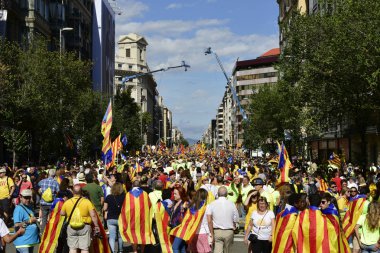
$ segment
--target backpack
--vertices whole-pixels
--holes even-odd
[[[71,219],[69,225],[70,223],[70,227],[77,230],[80,229],[82,229],[85,225],[85,224],[82,218],[80,210],[77,205],[74,210],[73,210]]]
[[[308,196],[309,195],[316,194],[318,193],[318,189],[316,185],[313,183],[311,184],[309,184]]]
[[[42,194],[42,196],[41,196],[44,201],[48,203],[53,202],[53,195],[52,191],[50,187],[48,187]]]

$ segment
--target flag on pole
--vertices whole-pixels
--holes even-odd
[[[40,243],[38,252],[41,253],[51,253],[55,252],[55,250],[58,244],[58,236],[60,233],[64,219],[64,217],[60,215],[61,209],[63,205],[64,201],[62,198],[57,198],[53,203],[51,208],[49,221],[47,223],[42,235],[41,239],[41,243]]]
[[[104,138],[103,140],[102,151],[102,159],[105,165],[108,167],[111,165],[112,161],[112,150],[110,138],[110,133],[112,125],[112,106],[111,99],[110,101],[105,114],[102,121],[101,126],[101,132]]]
[[[124,134],[121,140],[122,143],[124,147],[127,145],[128,141],[126,134]]]
[[[280,175],[277,181],[277,184],[275,185],[279,186],[286,183],[289,183],[290,179],[289,178],[289,171],[292,165],[289,159],[289,157],[286,148],[284,144],[281,145],[281,150],[279,158],[278,169],[280,171]]]
[[[134,244],[155,244],[155,240],[154,236],[152,232],[152,217],[153,213],[152,206],[147,193],[142,190],[143,189],[138,188],[130,191],[126,195],[118,221],[119,231],[124,242],[128,242]]]
[[[338,155],[333,152],[330,156],[328,161],[330,165],[339,169],[341,168],[341,161]]]
[[[112,143],[112,162],[110,163],[115,164],[115,160],[118,152],[122,149],[122,144],[120,138],[121,140],[121,135],[119,135]]]

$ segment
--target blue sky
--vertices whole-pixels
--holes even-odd
[[[212,55],[204,56],[204,50],[210,46],[219,56],[228,75],[230,75],[236,59],[243,60],[252,59],[271,49],[278,46],[278,6],[276,0],[189,0],[185,1],[163,0],[147,0],[143,1],[133,0],[110,0],[111,3],[122,11],[122,15],[116,15],[116,40],[122,35],[134,32],[145,37],[149,44],[147,50],[147,61],[151,70],[177,65],[183,60],[192,67],[186,72],[179,69],[156,73],[154,76],[158,85],[159,94],[164,97],[164,103],[173,113],[173,122],[184,134],[185,138],[199,139],[215,116],[225,90],[226,80],[215,59]]]

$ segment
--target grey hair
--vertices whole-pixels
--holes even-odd
[[[56,170],[54,169],[50,169],[48,172],[49,177],[54,177],[56,174]]]
[[[218,190],[218,196],[221,197],[227,197],[227,188],[225,186],[221,186]]]

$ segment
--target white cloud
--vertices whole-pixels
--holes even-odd
[[[136,17],[142,17],[144,13],[148,11],[149,9],[148,5],[147,5],[142,2],[134,0],[118,0],[112,5],[116,6],[122,10],[122,12],[120,16],[116,16],[116,22],[119,23],[123,23],[128,21]]]
[[[173,4],[169,4],[166,8],[167,9],[179,9],[183,7],[183,5],[178,3],[171,3]]]

